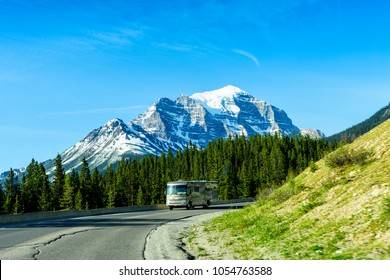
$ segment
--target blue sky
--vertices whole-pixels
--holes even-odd
[[[386,1],[313,0],[163,1],[54,1],[0,0],[0,171],[28,165],[32,158],[41,162],[54,157],[80,140],[89,132],[116,117],[128,122],[162,97],[174,99],[180,95],[217,89],[229,84],[242,88],[256,97],[284,110],[298,127],[318,128],[330,135],[358,123],[389,103],[390,99],[390,4]]]

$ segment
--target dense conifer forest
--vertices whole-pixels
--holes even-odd
[[[248,138],[241,136],[231,137],[225,140],[219,139],[210,142],[204,150],[191,145],[175,154],[171,151],[160,156],[147,155],[137,159],[120,161],[115,167],[109,165],[104,172],[100,172],[96,169],[90,170],[86,159],[84,159],[80,170],[65,174],[61,157],[57,156],[55,173],[51,182],[45,171],[44,166],[33,159],[27,168],[26,172],[21,179],[16,177],[12,169],[0,191],[0,205],[1,213],[21,213],[43,211],[69,210],[73,209],[77,210],[155,204],[165,203],[165,186],[168,181],[179,180],[217,180],[219,184],[219,200],[255,197],[261,191],[275,188],[282,185],[288,179],[294,177],[310,165],[315,168],[314,163],[336,147],[337,143],[330,143],[323,139],[312,139],[308,137],[282,137],[275,135],[256,135]]]

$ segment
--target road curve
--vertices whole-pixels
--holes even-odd
[[[179,220],[199,215],[224,211],[231,209],[233,205],[218,205],[205,209],[188,210],[182,209],[135,212],[74,218],[30,223],[9,225],[0,227],[0,259],[5,260],[9,259],[18,260],[133,260],[140,260],[145,259],[145,247],[147,238],[151,232],[160,226],[175,220]]]

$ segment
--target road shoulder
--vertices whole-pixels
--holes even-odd
[[[215,213],[212,213],[194,216],[185,219],[173,221],[160,226],[150,232],[146,240],[144,255],[145,260],[182,260],[195,259],[196,257],[190,252],[186,246],[185,241],[189,233],[189,229],[195,226],[201,226],[202,223],[209,221],[214,218],[227,212],[219,212]]]

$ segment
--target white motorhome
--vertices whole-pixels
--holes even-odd
[[[175,207],[185,207],[188,209],[192,209],[196,206],[203,206],[203,208],[207,208],[209,205],[218,201],[218,181],[175,181],[173,182],[168,182],[166,190],[166,204],[171,210]]]

